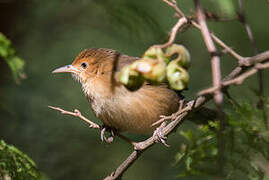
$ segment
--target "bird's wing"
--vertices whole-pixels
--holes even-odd
[[[115,72],[119,72],[124,66],[131,64],[140,58],[136,57],[133,57],[121,54],[119,54],[115,56],[114,61],[114,69],[117,71]]]

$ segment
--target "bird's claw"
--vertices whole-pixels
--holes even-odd
[[[101,141],[104,142],[105,141],[107,143],[112,143],[114,139],[115,134],[114,136],[114,130],[104,125],[103,124],[101,131]],[[109,131],[110,135],[111,136],[107,138],[105,135],[106,130],[107,131]]]
[[[153,136],[156,140],[155,141],[156,143],[160,142],[167,147],[168,147],[170,146],[166,143],[167,137],[162,134],[162,130],[165,126],[166,124],[167,123],[163,122],[160,127],[156,128],[156,129],[153,134]]]

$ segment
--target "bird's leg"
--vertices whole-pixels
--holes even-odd
[[[153,134],[153,137],[157,137],[156,138],[155,142],[160,142],[167,147],[168,147],[170,146],[166,143],[167,137],[162,134],[162,131],[165,126],[166,126],[166,122],[162,122],[162,124],[157,128],[156,129]]]
[[[112,143],[114,139],[115,134],[114,132],[115,130],[105,125],[102,125],[101,130],[101,140],[106,142],[107,143]],[[110,133],[110,137],[107,138],[105,135],[106,130],[107,131]]]
[[[105,125],[102,125],[101,130],[101,140],[106,142],[107,143],[112,143],[114,139],[115,135],[122,139],[123,140],[129,143],[134,146],[136,145],[136,142],[135,142],[123,135],[118,132],[117,130]],[[107,138],[105,135],[105,133],[106,131],[110,133],[110,137]]]

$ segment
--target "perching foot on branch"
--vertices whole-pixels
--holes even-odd
[[[105,125],[102,125],[101,130],[101,138],[102,142],[105,141],[107,143],[112,143],[114,139],[115,133],[114,134],[115,130]],[[105,135],[106,130],[109,134],[110,132],[110,136],[107,138]]]
[[[164,122],[157,128],[156,129],[153,134],[153,137],[156,138],[155,142],[158,143],[160,142],[161,143],[167,147],[168,147],[170,146],[166,143],[167,137],[162,134],[162,131],[165,126],[166,126],[166,122]]]

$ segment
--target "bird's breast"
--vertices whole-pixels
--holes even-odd
[[[125,87],[121,86],[115,88],[113,93],[109,96],[103,96],[99,93],[97,91],[88,98],[91,105],[92,109],[97,117],[106,125],[114,128],[120,131],[126,131],[134,133],[142,134],[146,134],[152,132],[156,127],[150,126],[159,119],[161,115],[168,115],[174,112],[178,109],[178,98],[175,92],[169,89],[161,87],[155,86],[149,86],[143,87],[137,91],[133,92],[128,91]]]

